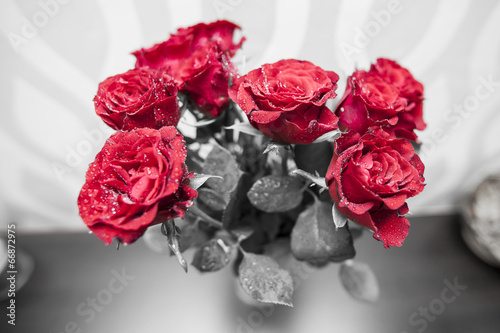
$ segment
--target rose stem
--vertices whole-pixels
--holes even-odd
[[[202,219],[200,220],[211,226],[217,229],[223,229],[223,223],[213,218],[197,207],[193,206],[189,208],[190,211]]]
[[[283,147],[282,167],[282,171],[284,176],[288,175],[288,159],[289,153],[287,147]]]
[[[308,193],[309,194],[313,197],[315,204],[318,204],[319,202],[319,200],[315,193],[310,189],[308,188],[306,188],[304,192]]]
[[[229,126],[230,124],[234,124],[235,116],[234,117],[235,112],[230,112],[228,111],[233,111],[228,108],[225,113],[224,116],[224,126]],[[234,131],[232,130],[225,129],[225,136],[226,142],[234,142]]]

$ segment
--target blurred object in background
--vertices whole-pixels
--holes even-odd
[[[466,199],[462,209],[463,220],[462,231],[462,235],[464,240],[471,250],[480,258],[489,264],[500,268],[500,174],[487,177],[483,180],[472,194]]]
[[[11,248],[11,256],[9,256],[7,241],[6,239],[0,238],[0,302],[8,298],[15,299],[15,296],[24,285],[28,281],[34,270],[34,261],[32,257],[23,251],[17,248],[14,248],[13,256]],[[13,280],[8,278],[14,276]],[[13,268],[10,267],[12,262]],[[15,287],[12,286],[13,283]]]

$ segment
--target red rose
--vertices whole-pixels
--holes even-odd
[[[376,64],[373,64],[368,72],[359,70],[348,78],[346,90],[336,110],[336,114],[339,118],[339,125],[341,129],[353,130],[363,134],[371,126],[380,126],[399,137],[417,141],[417,135],[412,131],[425,129],[426,125],[422,117],[423,99],[423,87],[421,83],[415,80],[409,71],[399,65],[394,61],[386,59],[378,59]]]
[[[238,104],[247,115],[251,124],[265,135],[278,142],[298,144],[309,144],[322,135],[337,128],[338,119],[331,110],[325,106],[326,101],[336,97],[335,91],[337,87],[338,75],[331,71],[326,71],[310,62],[288,59],[271,64],[266,64],[242,77],[237,79],[229,91],[230,98]]]
[[[244,38],[237,44],[233,43],[233,32],[240,27],[228,21],[219,21],[208,24],[201,23],[186,29],[181,28],[166,41],[155,45],[147,49],[142,49],[132,53],[137,58],[136,67],[147,66],[151,68],[169,68],[171,74],[174,78],[181,92],[188,94],[191,101],[200,111],[212,117],[217,117],[229,104],[227,92],[230,76],[237,72],[229,60],[242,45]]]
[[[333,199],[337,204],[339,211],[352,220],[375,231],[374,238],[381,240],[386,248],[390,246],[401,246],[409,231],[409,223],[406,217],[402,216],[408,212],[408,208],[405,202],[407,198],[415,196],[424,189],[424,166],[408,140],[404,139],[398,139],[379,128],[372,127],[362,136],[358,133],[352,131],[342,135],[335,141],[334,155],[327,172],[326,179],[330,194]]]
[[[177,99],[177,87],[170,77],[162,70],[152,70],[145,68],[131,69],[125,73],[110,77],[99,84],[98,92],[94,99],[96,113],[113,129],[127,131],[145,127],[158,129],[164,126],[176,126],[180,118],[180,110]]]
[[[174,127],[168,126],[157,130],[146,128],[138,129],[128,132],[118,132],[110,137],[89,167],[86,176],[86,181],[80,193],[78,200],[80,215],[91,231],[108,245],[116,238],[121,242],[131,243],[141,236],[149,226],[177,217],[183,217],[186,208],[192,205],[192,200],[197,196],[197,192],[188,186],[190,175],[185,165],[186,151],[182,137]]]

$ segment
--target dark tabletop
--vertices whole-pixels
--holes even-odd
[[[6,313],[7,301],[1,302],[0,332],[27,332],[48,333],[71,332],[118,332],[122,333],[155,332],[242,332],[344,332],[383,333],[442,332],[465,333],[500,332],[500,271],[481,262],[467,249],[460,236],[457,216],[441,217],[421,217],[411,219],[411,231],[403,247],[387,250],[367,233],[356,242],[357,255],[356,260],[370,264],[379,281],[381,297],[376,304],[367,304],[350,298],[343,289],[338,278],[338,265],[333,264],[325,268],[301,274],[294,298],[294,308],[278,306],[259,309],[241,302],[237,296],[238,286],[229,267],[215,273],[201,274],[191,266],[188,274],[184,273],[173,257],[152,252],[142,241],[118,250],[111,246],[107,247],[94,236],[87,234],[71,234],[17,235],[17,246],[32,256],[35,263],[35,269],[31,278],[16,294],[16,326],[8,325]],[[191,260],[192,252],[185,255]]]

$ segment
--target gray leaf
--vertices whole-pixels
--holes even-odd
[[[198,194],[197,201],[199,201],[214,211],[218,212],[222,211],[226,208],[227,204],[224,197],[217,192],[211,189],[207,188],[202,188],[198,190]]]
[[[322,188],[327,190],[328,188],[326,185],[325,178],[323,177],[316,176],[305,171],[300,169],[298,169],[291,171],[291,175],[292,174],[298,175],[308,180]]]
[[[179,244],[179,240],[181,236],[179,228],[175,225],[174,220],[169,220],[162,223],[161,232],[166,236],[168,240],[168,244],[171,250],[176,256],[180,264],[187,273],[188,267],[187,263],[182,255],[180,249]]]
[[[332,209],[333,220],[337,228],[341,228],[345,226],[348,220],[347,217],[346,217],[337,209],[335,204],[333,204]]]
[[[341,264],[339,271],[341,281],[346,291],[353,297],[357,299],[369,302],[375,302],[379,297],[379,285],[376,276],[368,265],[363,263],[357,263],[350,260]]]
[[[267,256],[248,253],[244,253],[243,260],[239,267],[239,280],[242,287],[253,299],[265,303],[281,304],[283,305],[292,306],[293,286],[293,281],[289,272],[283,269],[271,258]]]
[[[225,129],[227,129],[232,130],[251,135],[256,136],[263,136],[263,134],[257,129],[247,122],[239,122],[241,123],[236,123],[230,126],[225,127]]]
[[[206,181],[206,184],[215,191],[224,195],[229,195],[236,187],[242,173],[233,155],[227,150],[219,145],[215,145],[208,155],[203,168],[203,173],[221,177],[222,179],[211,178]]]
[[[291,247],[294,257],[299,260],[304,260],[316,264],[322,264],[331,261],[337,262],[349,259],[355,257],[355,250],[353,244],[353,239],[347,226],[341,228],[337,228],[334,223],[332,217],[331,204],[315,200],[314,204],[309,207],[300,213],[292,232],[291,237]]]
[[[235,254],[235,243],[227,237],[217,237],[212,239],[201,245],[194,255],[193,260],[191,264],[201,272],[212,272],[217,271],[223,268],[231,261]]]
[[[198,190],[208,179],[212,178],[216,178],[223,179],[223,177],[216,175],[196,174],[195,173],[195,177],[191,179],[190,180],[190,187],[196,190]]]
[[[256,181],[252,186],[250,190],[247,194],[249,200],[256,208],[269,213],[280,212],[284,212],[292,209],[298,206],[301,202],[303,198],[303,183],[299,178],[290,176],[272,176],[266,176]]]
[[[340,136],[341,132],[338,130],[333,130],[322,135],[316,139],[313,143],[319,143],[327,141],[332,142],[334,142],[336,138]]]

